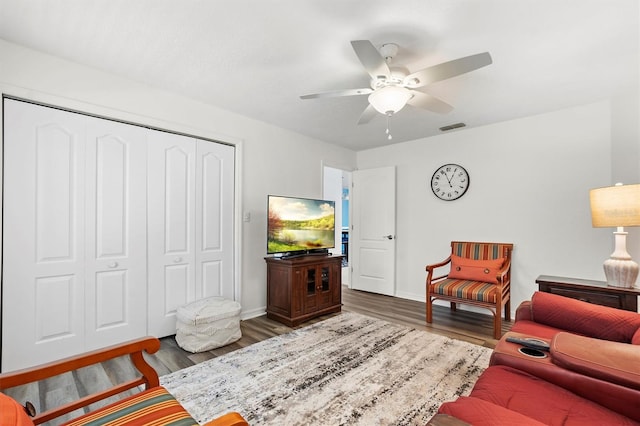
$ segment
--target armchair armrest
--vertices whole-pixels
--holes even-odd
[[[123,383],[117,384],[112,387],[42,413],[33,418],[36,424],[45,422],[62,415],[141,385],[148,389],[159,386],[159,380],[157,372],[147,363],[143,356],[143,351],[151,354],[157,352],[160,347],[160,342],[155,336],[138,339],[71,357],[26,369],[0,374],[0,390],[42,380],[122,356],[129,355],[134,366],[140,372],[141,376]]]
[[[446,278],[448,274],[436,277],[433,277],[434,271],[438,268],[445,266],[451,262],[451,256],[450,256],[445,259],[445,260],[438,263],[432,264],[426,266],[425,269],[428,272],[427,279],[428,282],[435,281],[444,278]]]
[[[615,342],[586,337],[564,332],[560,332],[552,338],[550,351],[553,363],[565,369],[570,370],[605,381],[640,390],[640,347],[626,343]]]
[[[497,276],[497,280],[498,284],[502,285],[504,284],[510,268],[511,261],[507,258],[504,263],[502,267],[498,272]]]

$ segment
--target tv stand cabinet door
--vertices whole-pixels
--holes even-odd
[[[316,298],[317,304],[317,308],[320,310],[330,308],[335,304],[334,300],[335,288],[338,287],[335,275],[336,266],[335,262],[332,263],[328,262],[326,264],[320,265],[316,268],[317,272],[316,282],[317,294]]]
[[[273,319],[280,320],[280,318],[290,319],[294,314],[293,310],[299,310],[296,314],[301,314],[301,310],[299,307],[296,309],[292,306],[292,288],[291,284],[295,276],[300,274],[300,271],[288,267],[287,265],[269,262],[267,266],[267,316]]]
[[[302,279],[296,283],[296,288],[300,293],[303,304],[303,315],[312,314],[318,310],[318,296],[320,292],[318,282],[321,268],[314,266],[309,266],[300,268],[302,272],[300,275]]]

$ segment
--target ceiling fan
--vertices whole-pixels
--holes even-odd
[[[358,120],[358,124],[368,123],[378,112],[389,117],[402,109],[406,104],[438,113],[448,113],[454,108],[445,102],[424,92],[415,90],[433,83],[463,74],[491,64],[492,60],[488,52],[468,56],[436,65],[411,73],[402,67],[390,66],[391,61],[397,53],[398,45],[391,43],[382,45],[379,52],[369,40],[354,40],[351,44],[360,61],[371,78],[370,88],[362,88],[333,91],[299,96],[303,99],[350,96],[368,95],[369,104]]]

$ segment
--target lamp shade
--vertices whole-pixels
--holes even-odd
[[[593,227],[617,227],[640,226],[640,184],[632,185],[619,185],[608,187],[593,189],[590,192],[590,201]]]
[[[370,104],[379,112],[383,114],[396,113],[401,110],[412,96],[411,92],[406,88],[395,86],[387,86],[376,90],[369,95],[368,99]]]

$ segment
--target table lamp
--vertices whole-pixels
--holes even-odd
[[[624,230],[624,226],[640,226],[640,184],[626,185],[619,183],[614,186],[594,189],[590,190],[590,201],[593,227],[617,227],[614,233],[615,243],[615,248],[609,259],[605,261],[603,266],[608,286],[612,286],[630,288],[634,287],[638,274],[638,264],[632,260],[626,249],[626,238],[627,234]]]

